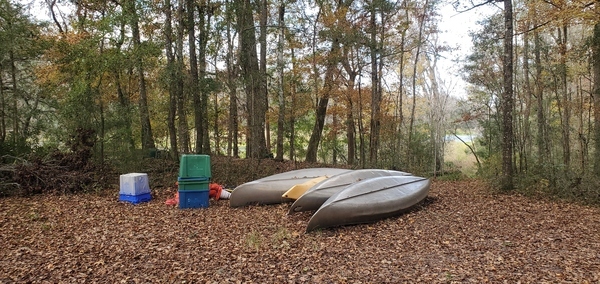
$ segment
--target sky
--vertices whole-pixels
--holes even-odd
[[[440,9],[441,20],[439,27],[442,32],[439,36],[441,42],[446,42],[449,46],[457,48],[454,51],[443,53],[444,58],[438,61],[439,74],[449,87],[453,96],[460,98],[466,98],[466,88],[467,84],[463,81],[460,75],[460,69],[463,64],[454,60],[462,59],[470,53],[472,48],[472,43],[468,32],[479,30],[477,22],[488,15],[501,12],[500,9],[494,6],[484,6],[462,13],[456,12],[449,2]]]

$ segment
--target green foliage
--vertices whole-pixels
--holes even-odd
[[[23,156],[32,152],[33,148],[31,144],[27,142],[27,140],[23,137],[13,137],[12,132],[5,141],[0,141],[0,153],[2,153],[2,156],[0,156],[0,162],[5,163],[10,163],[14,161],[14,158]]]
[[[544,172],[538,172],[516,175],[517,186],[516,191],[522,194],[538,198],[558,199],[590,205],[600,205],[600,178],[589,172],[579,176],[575,175],[567,175],[561,174],[565,170],[558,167],[553,168],[546,168]]]
[[[429,132],[426,125],[421,124],[416,126],[414,132],[412,136],[412,141],[408,147],[410,147],[410,157],[406,157],[410,160],[410,167],[409,171],[415,174],[420,175],[428,176],[432,173],[434,165],[433,166],[432,146],[430,141]]]
[[[464,180],[469,178],[466,174],[462,172],[460,168],[459,168],[451,162],[446,162],[444,166],[444,171],[438,174],[437,179],[437,180],[446,181],[459,181]]]

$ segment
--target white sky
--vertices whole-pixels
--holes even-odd
[[[457,48],[454,51],[443,54],[445,58],[441,59],[438,64],[439,72],[448,87],[450,86],[452,95],[461,98],[466,98],[466,84],[462,79],[459,72],[463,62],[454,62],[462,59],[471,52],[472,44],[469,34],[470,31],[479,30],[477,22],[482,19],[487,15],[500,12],[498,8],[490,5],[479,7],[470,11],[461,13],[456,12],[450,3],[444,5],[440,11],[441,19],[439,26],[441,32],[439,36],[441,42],[446,42],[449,46]]]

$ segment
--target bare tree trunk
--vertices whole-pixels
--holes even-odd
[[[349,53],[347,49],[348,48],[344,48],[344,54],[342,58],[342,65],[348,75],[347,82],[347,86],[346,107],[346,125],[347,145],[348,149],[347,156],[347,163],[350,165],[354,165],[356,156],[356,133],[355,129],[354,108],[353,95],[355,86],[355,82],[358,72],[351,67],[349,63]]]
[[[579,127],[578,130],[578,138],[580,149],[579,153],[580,155],[580,164],[582,176],[583,175],[588,172],[588,141],[587,137],[589,137],[588,133],[586,133],[586,129],[589,129],[589,123],[587,128],[586,126],[585,128],[586,122],[584,119],[585,116],[590,114],[589,111],[588,103],[585,102],[584,88],[582,80],[582,77],[579,77],[576,94],[580,110],[577,115]],[[585,111],[587,107],[588,114]]]
[[[325,73],[324,86],[321,97],[318,100],[315,123],[312,132],[307,149],[306,160],[308,162],[317,162],[317,154],[318,146],[320,142],[325,120],[330,94],[333,89],[334,71],[336,64],[335,54],[337,54],[339,50],[339,43],[337,39],[333,39],[332,45],[329,58],[327,64],[327,68]]]
[[[168,129],[169,135],[171,159],[177,161],[179,157],[176,123],[177,99],[176,72],[175,71],[176,65],[173,50],[173,40],[172,17],[172,7],[171,0],[165,0],[165,5],[164,9],[165,17],[165,48],[167,60],[167,69],[169,78],[168,82],[169,98]]]
[[[198,42],[199,40],[198,55],[199,77],[203,82],[206,82],[206,67],[207,57],[206,53],[208,40],[208,31],[210,28],[211,22],[211,18],[214,12],[214,9],[209,0],[202,0],[198,7],[199,21],[198,25],[199,29]],[[199,111],[200,118],[198,120],[200,124],[198,127],[200,134],[200,142],[201,148],[200,153],[207,154],[211,154],[209,131],[208,107],[209,103],[208,97],[210,91],[208,87],[205,83],[203,83],[201,87],[199,91],[200,95],[200,113]]]
[[[544,105],[544,95],[542,77],[541,52],[541,39],[538,31],[534,29],[534,40],[535,46],[534,51],[535,73],[535,96],[537,99],[537,130],[538,134],[537,138],[538,154],[538,165],[543,165],[549,161],[549,152]],[[534,21],[534,26],[537,24]]]
[[[363,120],[362,113],[363,115],[362,94],[362,88],[360,78],[359,76],[358,93],[358,104],[359,102],[358,109],[358,119],[359,139],[360,159],[361,167],[365,169],[366,163],[366,155],[364,131]]]
[[[190,153],[190,139],[188,127],[187,116],[185,108],[185,103],[186,101],[184,89],[184,72],[185,68],[183,50],[184,24],[184,0],[180,0],[178,4],[177,14],[178,20],[176,46],[176,83],[175,81],[177,96],[178,124],[178,129],[180,141],[181,152],[186,153]]]
[[[403,9],[405,13],[405,20],[406,24],[403,25],[404,27],[401,32],[400,45],[400,49],[403,51],[400,53],[399,64],[399,80],[398,93],[396,107],[396,118],[397,118],[395,139],[397,140],[395,144],[397,156],[394,158],[398,161],[400,160],[400,156],[402,151],[402,130],[404,123],[403,103],[404,91],[404,83],[405,53],[404,51],[406,43],[406,35],[409,27],[408,23],[409,21],[409,17],[407,3],[409,1],[403,1]],[[397,164],[393,166],[397,168]]]
[[[129,8],[130,18],[130,23],[132,30],[133,44],[135,52],[135,63],[138,75],[139,85],[139,103],[142,134],[142,148],[146,150],[154,149],[155,147],[150,120],[150,116],[149,112],[147,94],[144,68],[143,65],[143,58],[141,48],[141,39],[139,27],[139,22],[135,2],[134,0],[128,0],[127,4]]]
[[[266,99],[266,89],[264,83],[265,76],[260,72],[257,55],[255,29],[252,12],[252,6],[250,0],[236,0],[237,5],[236,10],[237,15],[238,31],[240,35],[241,52],[240,57],[241,64],[247,96],[249,113],[249,126],[250,130],[247,144],[249,157],[256,158],[265,158],[267,154],[265,135]]]
[[[340,39],[341,35],[337,35],[332,39],[330,52],[327,60],[324,78],[324,84],[323,89],[320,93],[318,100],[316,112],[316,120],[311,135],[307,149],[306,160],[308,162],[317,162],[317,157],[318,145],[320,143],[326,115],[330,94],[334,89],[334,72],[335,74],[339,62],[340,44]],[[338,15],[338,19],[343,19],[347,12],[347,8],[352,4],[352,0],[346,2],[338,1],[338,6],[335,14],[343,13],[342,15]],[[313,65],[314,71],[317,72],[315,65]],[[315,72],[314,76],[319,76]]]
[[[372,2],[371,6],[370,29],[370,46],[371,68],[371,98],[370,137],[370,149],[369,162],[372,168],[377,164],[377,154],[379,147],[380,123],[380,115],[381,93],[378,74],[379,70],[378,65],[379,45],[377,39],[377,26],[375,6]]]
[[[528,163],[531,151],[531,127],[530,118],[533,94],[532,88],[530,80],[530,68],[529,64],[530,56],[530,36],[529,32],[525,32],[523,39],[523,68],[525,99],[525,109],[523,115],[523,129],[521,137],[522,137],[523,150],[521,154],[524,160],[524,166],[523,170],[526,171],[528,170]],[[531,23],[527,22],[528,29]]]
[[[13,131],[12,135],[13,141],[13,145],[17,145],[18,140],[21,135],[20,130],[18,113],[19,113],[18,107],[18,103],[17,94],[18,94],[17,79],[16,75],[17,73],[15,60],[14,51],[11,49],[9,52],[9,57],[11,69],[12,88],[11,86],[13,97],[12,96],[13,118]]]
[[[428,61],[428,65],[426,71],[430,84],[429,116],[431,128],[431,140],[433,154],[432,165],[432,171],[435,178],[439,172],[443,172],[444,149],[446,120],[448,95],[447,93],[442,94],[438,81],[436,72],[437,68],[437,58],[438,54],[434,53]]]
[[[290,111],[290,119],[289,123],[290,127],[290,135],[289,142],[290,146],[289,157],[291,161],[295,161],[296,158],[295,153],[295,117],[296,95],[296,86],[295,82],[296,80],[295,77],[290,85],[291,106],[289,107]],[[291,47],[292,74],[296,74],[296,68],[295,49]]]
[[[5,142],[7,130],[6,121],[6,114],[5,116],[7,109],[4,88],[3,72],[0,72],[0,142]],[[1,63],[0,65],[0,70],[1,68]]]
[[[267,43],[266,39],[267,35],[268,6],[267,0],[260,0],[260,34],[259,38],[260,48],[259,72],[260,76],[260,90],[263,101],[262,103],[259,102],[261,108],[265,110],[265,114],[268,109],[267,78],[266,58],[267,48]],[[266,119],[266,115],[262,115],[264,120],[262,124],[264,128],[263,136],[266,135],[264,139],[266,148],[264,152],[260,154],[263,158],[271,155],[271,149],[270,126],[268,120]]]
[[[196,132],[195,138],[194,153],[202,153],[203,126],[201,110],[203,106],[200,97],[199,90],[199,81],[198,60],[196,47],[195,24],[195,1],[191,0],[185,0],[186,12],[187,19],[185,20],[188,33],[188,43],[189,69],[188,78],[190,95],[192,98],[193,103],[194,125]],[[199,18],[204,18],[204,14],[199,14]]]
[[[411,152],[413,133],[413,129],[415,117],[416,101],[416,87],[417,67],[421,49],[423,35],[423,31],[425,23],[425,14],[426,14],[429,1],[425,0],[423,11],[419,18],[419,30],[418,35],[417,46],[415,54],[412,77],[412,98],[411,115],[409,125],[408,134],[407,149],[407,153],[406,157],[408,162],[409,167],[412,167],[412,152]]]
[[[283,155],[284,151],[283,147],[284,141],[285,117],[285,107],[284,84],[284,60],[283,56],[284,48],[285,26],[284,27],[285,6],[285,2],[281,1],[279,9],[278,25],[279,27],[278,43],[277,54],[277,67],[279,74],[278,103],[279,101],[278,120],[277,127],[276,150],[276,154],[275,158],[280,161],[283,160]]]
[[[233,21],[230,15],[229,9],[231,9],[231,3],[227,0],[226,4],[228,12],[226,13],[227,21],[227,25],[226,29],[227,35],[227,54],[226,58],[227,72],[227,84],[229,91],[229,105],[228,128],[228,143],[227,150],[228,156],[239,158],[238,137],[238,121],[237,88],[235,82],[237,78],[237,65],[234,65],[234,49],[231,31],[231,25]]]
[[[503,81],[504,91],[502,95],[502,143],[502,178],[501,187],[505,190],[513,190],[513,183],[513,121],[512,117],[514,104],[513,91],[513,27],[512,0],[504,0],[504,13],[505,35],[504,39],[503,74]]]
[[[592,41],[592,53],[593,75],[593,93],[592,91],[594,102],[594,138],[595,142],[594,157],[594,172],[596,175],[600,175],[600,20],[594,26]],[[596,11],[600,11],[600,1],[596,1]]]
[[[565,171],[568,172],[570,171],[571,150],[570,149],[570,107],[571,95],[568,89],[567,74],[566,51],[567,53],[567,26],[565,23],[563,27],[558,29],[558,35],[560,58],[560,81],[561,85],[560,87],[562,94],[562,104],[564,113],[562,121],[563,151],[563,162],[565,166]]]

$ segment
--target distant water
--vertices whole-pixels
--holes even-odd
[[[469,143],[473,141],[473,139],[477,138],[477,135],[456,135],[465,142]],[[447,135],[445,138],[446,141],[456,141],[460,142],[460,141],[456,136],[452,135]]]

